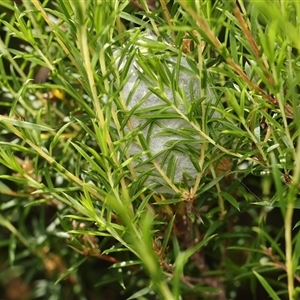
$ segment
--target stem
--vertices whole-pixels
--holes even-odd
[[[248,85],[250,87],[260,94],[270,103],[275,106],[279,106],[279,101],[267,93],[249,78],[246,74],[234,61],[228,54],[228,52],[225,47],[214,34],[208,25],[204,18],[198,15],[191,7],[187,6],[185,0],[177,0],[180,4],[193,18],[199,26],[198,30],[200,30],[209,40],[214,46],[221,56],[222,55],[226,62]],[[285,104],[286,117],[293,118],[294,114],[291,105]]]
[[[292,219],[293,215],[294,205],[291,201],[287,207],[285,219],[285,236],[286,250],[285,248],[286,254],[286,263],[287,275],[287,279],[289,298],[291,300],[293,300],[294,288],[294,274],[292,257],[293,253],[292,242]]]

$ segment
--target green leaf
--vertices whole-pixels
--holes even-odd
[[[55,280],[55,284],[59,284],[58,283],[69,275],[73,273],[77,270],[79,266],[83,264],[87,259],[87,257],[84,257],[84,258],[80,260],[71,267],[66,270],[66,271],[61,274],[60,275],[56,281]]]
[[[235,198],[226,192],[221,192],[221,195],[232,205],[238,210],[240,211],[239,205]]]
[[[274,300],[280,300],[280,299],[277,295],[277,293],[276,293],[265,279],[264,277],[263,277],[254,270],[253,271],[253,272],[259,281],[265,289],[270,297]]]
[[[116,263],[115,263],[111,266],[109,267],[112,268],[122,268],[135,265],[139,265],[142,263],[138,260],[133,260],[129,261],[124,261]]]
[[[28,122],[14,119],[2,116],[0,116],[0,123],[13,125],[14,126],[26,129],[34,130],[39,131],[51,131],[54,130],[50,128],[45,126]]]
[[[153,290],[147,287],[145,288],[144,288],[136,292],[128,298],[127,298],[128,300],[135,299],[141,299],[142,296],[150,294],[152,291]]]
[[[199,194],[203,194],[205,192],[209,190],[213,187],[221,180],[222,180],[222,177],[223,179],[225,175],[221,175],[223,176],[220,176],[216,178],[215,178],[212,180],[207,184],[203,186],[199,192]]]

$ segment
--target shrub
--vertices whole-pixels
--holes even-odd
[[[0,41],[1,95],[0,187],[1,197],[1,268],[6,272],[0,279],[6,299],[14,299],[11,292],[16,292],[18,299],[192,299],[233,299],[248,298],[297,299],[299,246],[297,214],[300,169],[298,92],[299,4],[295,1],[159,1],[159,5],[153,1],[43,1],[12,3],[8,1],[0,4],[2,12],[2,33]]]

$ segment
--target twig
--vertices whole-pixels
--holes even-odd
[[[269,102],[275,106],[279,106],[278,100],[267,93],[249,78],[243,70],[236,64],[232,58],[228,56],[228,51],[224,46],[214,34],[204,19],[200,16],[192,9],[186,5],[185,1],[179,0],[180,5],[191,15],[198,24],[202,31],[206,36],[210,42],[214,45],[216,49],[223,57],[228,64],[247,84],[257,92],[259,93]],[[289,118],[293,118],[293,108],[287,104],[285,105],[286,115]]]

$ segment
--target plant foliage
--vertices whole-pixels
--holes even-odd
[[[300,4],[296,1],[144,1],[62,1],[3,1],[0,5],[1,20],[0,57],[0,199],[1,269],[6,271],[0,278],[2,293],[8,299],[13,299],[11,293],[18,285],[19,299],[238,299],[247,295],[252,299],[296,299],[299,292],[299,244],[298,221],[300,168],[299,131],[299,30]]]

